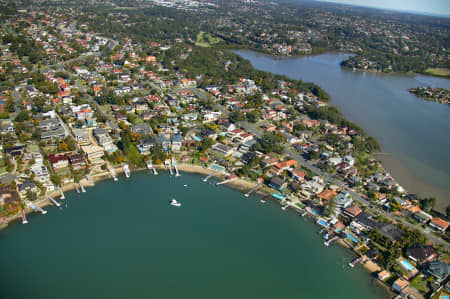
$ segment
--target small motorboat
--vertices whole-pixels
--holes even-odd
[[[286,205],[284,206],[281,207],[281,208],[283,211],[287,209],[288,206]]]
[[[266,203],[266,200],[262,199],[259,201],[262,203]]]
[[[184,187],[187,187],[189,185],[185,184],[184,183]]]
[[[180,207],[181,205],[182,204],[175,199],[173,199],[170,201],[170,205],[177,207]]]

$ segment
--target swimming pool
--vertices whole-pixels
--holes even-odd
[[[225,168],[221,166],[214,164],[213,163],[210,167],[211,169],[222,172],[226,169]]]
[[[352,242],[356,243],[356,244],[360,242],[359,239],[358,239],[351,234],[350,233],[346,233],[346,235]]]
[[[286,197],[282,194],[278,193],[273,193],[272,196],[277,199],[280,200],[282,200]]]
[[[327,222],[324,220],[319,218],[317,221],[318,224],[324,227],[327,227],[328,226],[328,222]]]
[[[408,261],[404,260],[403,260],[399,263],[401,263],[403,267],[409,271],[414,271],[415,269]]]

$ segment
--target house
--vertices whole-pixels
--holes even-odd
[[[280,191],[287,188],[287,184],[283,178],[276,176],[271,179],[268,185],[272,188],[273,188]]]
[[[296,165],[298,163],[294,160],[288,160],[286,161],[280,162],[276,164],[275,163],[275,168],[277,168],[282,171],[286,170]]]
[[[104,150],[103,147],[98,146],[94,145],[90,145],[88,146],[81,146],[81,149],[85,155],[91,163],[95,163],[104,162],[101,160],[101,156],[102,158],[104,154]]]
[[[86,162],[83,156],[83,155],[76,153],[78,154],[73,154],[68,156],[69,161],[74,171],[78,171],[86,168]]]
[[[380,272],[379,272],[377,276],[378,278],[378,279],[383,281],[390,277],[391,275],[388,271],[384,270]]]
[[[408,257],[409,258],[413,261],[417,263],[421,263],[430,262],[436,258],[437,257],[437,253],[436,249],[431,246],[423,245],[419,245],[414,247],[407,249],[406,253]]]
[[[42,120],[38,122],[37,128],[41,130],[41,132],[45,132],[55,130],[61,127],[61,125],[58,119],[54,118],[49,119],[43,120]]]
[[[303,182],[305,179],[306,173],[300,170],[296,169],[292,169],[289,171],[292,177],[293,178],[297,181],[299,182]]]
[[[419,211],[419,212],[413,214],[412,217],[416,220],[423,225],[427,223],[433,219],[433,216],[423,211]]]
[[[138,148],[139,152],[143,155],[147,155],[150,154],[151,149],[156,146],[156,140],[152,138],[146,137],[139,140]]]
[[[18,202],[18,196],[17,192],[8,185],[5,185],[0,187],[0,207],[1,207],[7,204],[17,204]]]
[[[213,130],[205,128],[206,129],[201,129],[201,136],[206,138],[210,138],[214,140],[217,138],[217,133]]]
[[[266,167],[272,166],[276,164],[279,161],[277,157],[273,157],[267,156],[260,162],[261,166],[265,168]]]
[[[37,187],[34,182],[30,180],[27,180],[17,185],[17,188],[21,197],[24,197],[28,191],[35,192],[37,192]]]
[[[258,155],[254,152],[246,152],[241,156],[240,160],[246,165],[250,164],[257,156]]]
[[[2,124],[1,130],[1,134],[15,133],[15,125],[11,122],[9,122],[7,123],[3,125]]]
[[[141,124],[136,124],[131,127],[131,132],[135,134],[139,134],[142,136],[149,136],[152,132],[152,130],[149,124],[147,123],[139,123]]]
[[[328,202],[332,199],[338,194],[337,192],[333,190],[325,189],[317,195],[320,200],[323,201]]]
[[[230,156],[234,151],[234,149],[225,145],[220,143],[216,143],[216,144],[212,146],[212,150],[213,149],[221,154],[226,157],[226,156]]]
[[[183,138],[182,134],[178,133],[179,134],[173,134],[172,137],[172,143],[171,147],[172,151],[180,151],[182,146]]]
[[[90,135],[88,130],[84,129],[75,129],[77,130],[73,130],[73,134],[76,141],[80,144],[89,144],[90,142]]]
[[[63,168],[68,167],[68,158],[63,154],[50,154],[49,157],[50,163],[51,163],[54,170],[57,171]]]
[[[351,205],[351,204],[353,201],[352,197],[351,196],[349,192],[343,191],[344,192],[340,192],[335,198],[335,201],[336,207],[340,209],[344,209]]]
[[[393,284],[392,286],[393,290],[398,292],[399,293],[405,288],[409,285],[409,282],[406,280],[402,278],[398,278]]]
[[[356,205],[353,205],[346,208],[345,207],[344,214],[352,218],[354,218],[358,216],[358,215],[362,213],[362,209]]]
[[[427,272],[438,280],[438,284],[444,281],[449,277],[450,273],[450,264],[442,261],[441,261],[436,260],[431,262],[428,268]]]
[[[435,229],[441,232],[445,232],[449,226],[449,223],[446,221],[438,217],[434,217],[429,223],[429,227],[430,226]]]

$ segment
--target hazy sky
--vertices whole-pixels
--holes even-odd
[[[450,0],[320,0],[327,2],[332,2],[365,6],[390,9],[397,10],[409,11],[413,11],[425,13],[437,14],[450,16]]]

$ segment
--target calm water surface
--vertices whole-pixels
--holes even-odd
[[[29,225],[15,223],[0,233],[1,297],[9,299],[90,298],[256,298],[321,298],[370,299],[385,298],[386,294],[360,266],[351,269],[347,264],[352,258],[349,251],[336,245],[325,247],[318,233],[319,228],[291,211],[282,211],[276,203],[261,204],[256,196],[245,198],[240,192],[202,182],[197,175],[184,174],[179,178],[170,178],[165,174],[154,176],[147,173],[133,173],[131,180],[122,178],[119,182],[103,181],[83,194],[67,193],[67,208],[47,207],[48,214],[29,216]],[[174,197],[184,205],[179,208],[171,207],[167,202]]]
[[[296,58],[281,58],[265,55],[250,51],[233,51],[251,62],[255,68],[309,82],[315,82],[327,91],[331,97],[331,103],[339,108],[348,119],[356,123],[377,139],[386,155],[377,156],[384,162],[386,167],[406,189],[424,195],[432,195],[438,198],[440,207],[444,207],[450,203],[450,106],[424,101],[409,93],[407,89],[419,86],[443,87],[450,90],[450,80],[419,75],[394,75],[354,72],[343,69],[339,65],[341,61],[346,59],[350,55],[329,53],[317,56]]]

